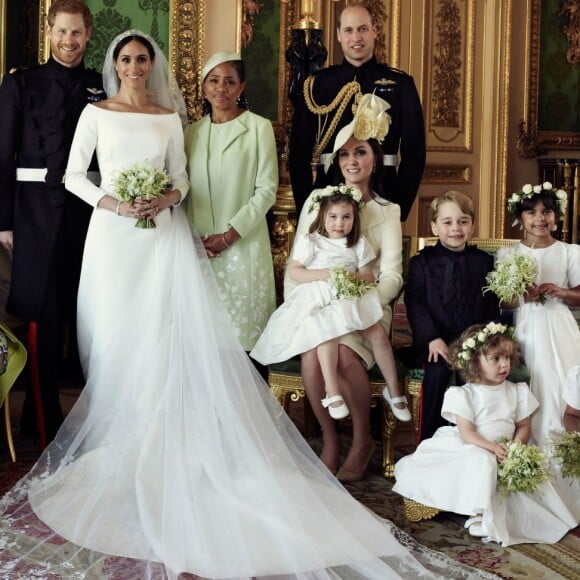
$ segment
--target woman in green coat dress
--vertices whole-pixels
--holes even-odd
[[[205,108],[207,113],[201,120],[186,128],[185,143],[190,184],[187,211],[191,223],[202,238],[216,277],[221,296],[227,307],[242,346],[247,352],[253,348],[275,307],[275,292],[273,268],[266,214],[275,201],[278,184],[278,163],[273,129],[270,121],[247,110],[245,95],[245,70],[241,58],[235,53],[219,52],[210,57],[202,72]]]

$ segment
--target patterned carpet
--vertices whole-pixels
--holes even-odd
[[[495,544],[485,544],[471,537],[463,527],[465,517],[443,513],[430,520],[415,523],[407,521],[403,514],[401,497],[391,491],[392,481],[378,475],[380,454],[376,453],[371,464],[367,478],[363,481],[346,485],[353,496],[379,515],[389,519],[423,546],[442,553],[461,564],[473,567],[504,579],[553,580],[575,580],[580,578],[580,529],[576,529],[555,545],[530,544],[504,548]],[[36,456],[34,449],[29,446],[19,450],[19,458],[15,464],[9,463],[3,450],[0,458],[0,494],[7,490],[23,475],[28,471]],[[315,438],[311,443],[317,449],[321,443]]]
[[[580,576],[580,526],[568,534],[558,543],[553,545],[539,544],[524,544],[506,548],[494,543],[487,544],[469,535],[464,526],[466,517],[450,513],[440,513],[432,519],[419,522],[411,522],[405,518],[403,511],[403,499],[391,490],[394,480],[384,478],[380,473],[380,452],[377,451],[369,467],[368,473],[364,481],[345,485],[355,498],[380,516],[388,519],[422,545],[433,550],[440,552],[459,563],[485,571],[507,580],[525,579],[530,580],[578,580]],[[401,433],[395,443],[395,460],[412,451],[412,446],[406,443],[409,439],[408,434]],[[315,450],[319,451],[321,444],[319,439],[311,439],[310,443]]]
[[[556,545],[528,544],[506,548],[493,543],[485,544],[469,535],[463,526],[465,518],[454,514],[442,513],[430,520],[414,523],[404,518],[402,498],[391,490],[393,481],[380,476],[380,449],[371,462],[366,480],[346,485],[352,495],[377,514],[390,520],[421,545],[444,554],[458,563],[473,567],[502,579],[553,580],[576,580],[580,578],[580,528],[575,529]],[[16,426],[21,404],[21,394],[16,390],[12,407],[15,440],[18,459],[16,463],[10,463],[7,451],[0,442],[0,496],[14,485],[31,467],[37,456],[34,445],[19,438]],[[412,433],[403,429],[397,435],[395,449],[396,459],[413,450]],[[67,411],[74,403],[78,394],[77,389],[63,389],[60,396],[64,407]],[[300,404],[293,404],[290,409],[290,415],[300,427],[304,419],[304,410]],[[319,452],[321,443],[319,438],[311,438],[310,442],[315,451]],[[348,442],[348,426],[344,425],[344,446]],[[117,578],[125,580],[126,576],[122,573]],[[449,573],[448,578],[455,577]]]
[[[403,515],[402,498],[390,490],[393,482],[377,475],[370,475],[365,481],[347,485],[353,496],[378,514],[390,520],[424,546],[443,553],[456,561],[494,574],[501,578],[510,579],[554,580],[563,578],[573,580],[580,578],[580,532],[578,528],[566,536],[562,541],[555,545],[527,544],[505,548],[493,543],[485,544],[469,535],[463,526],[466,518],[455,514],[443,513],[439,514],[433,519],[414,523],[407,520]]]

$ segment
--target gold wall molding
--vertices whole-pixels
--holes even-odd
[[[472,152],[473,116],[473,87],[475,60],[474,56],[475,44],[475,0],[432,0],[430,3],[429,36],[431,40],[428,47],[429,57],[427,92],[424,104],[426,123],[428,151],[447,151]]]
[[[39,17],[38,40],[38,53],[40,62],[46,62],[50,55],[50,44],[48,41],[46,34],[47,14],[53,0],[39,0]]]
[[[201,71],[206,58],[205,47],[206,0],[170,0],[169,62],[185,100],[190,121],[200,119],[202,115],[203,88],[201,80]]]
[[[471,183],[472,175],[472,167],[469,165],[426,165],[422,181],[425,184],[467,184]]]
[[[461,39],[460,14],[456,2],[449,0],[444,0],[441,4],[435,17],[435,24],[438,34],[438,38],[434,45],[433,64],[433,104],[430,121],[432,127],[445,127],[450,128],[459,127],[460,112],[459,108],[461,103],[459,91],[461,87],[461,69],[462,65],[461,52]]]
[[[366,4],[369,10],[372,15],[373,21],[377,29],[377,37],[375,45],[375,56],[379,62],[388,62],[387,43],[387,35],[386,33],[388,20],[386,2],[382,0],[368,0]]]

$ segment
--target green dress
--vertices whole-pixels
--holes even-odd
[[[189,221],[200,236],[225,232],[232,226],[242,237],[218,257],[210,260],[218,285],[221,297],[226,305],[241,344],[246,351],[251,351],[276,306],[273,266],[266,214],[275,202],[278,183],[278,164],[273,130],[270,121],[247,111],[234,120],[221,124],[212,124],[209,115],[189,127],[184,134],[190,184],[190,192],[186,202]]]

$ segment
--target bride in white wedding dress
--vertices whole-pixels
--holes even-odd
[[[387,520],[380,519],[352,498],[317,458],[268,391],[233,334],[199,238],[191,232],[179,202],[188,193],[182,127],[177,110],[184,111],[183,101],[167,82],[167,63],[156,44],[143,32],[131,30],[116,37],[107,53],[104,74],[109,101],[85,107],[76,131],[66,177],[66,187],[95,207],[86,243],[78,302],[78,334],[87,385],[57,436],[33,468],[0,502],[0,576],[14,578],[223,578],[364,579],[454,577],[488,577],[417,545]],[[119,201],[111,184],[120,171],[145,160],[170,174],[173,185],[165,197],[133,206]],[[103,182],[99,188],[86,179],[87,167],[96,150]],[[155,229],[135,228],[136,216],[154,217]]]

